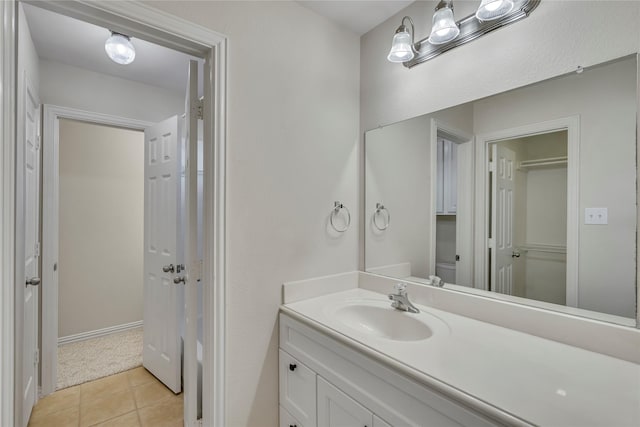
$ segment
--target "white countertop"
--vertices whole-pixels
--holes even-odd
[[[391,308],[387,296],[359,288],[285,304],[283,307],[298,314],[312,326],[316,324],[326,327],[340,338],[354,341],[367,347],[373,355],[383,355],[393,359],[411,370],[428,385],[435,379],[472,397],[533,424],[547,426],[640,426],[640,365],[446,312],[425,306],[416,304],[425,320],[433,329],[433,336],[421,341],[393,341],[368,334],[348,327],[333,316],[334,308],[350,300],[368,300],[372,304]],[[417,316],[409,313],[400,313],[407,316]]]

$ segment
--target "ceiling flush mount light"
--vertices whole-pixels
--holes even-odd
[[[432,45],[438,45],[450,42],[458,36],[460,32],[460,30],[454,18],[453,7],[453,0],[441,0],[437,6],[432,21],[432,30],[428,40]]]
[[[402,63],[413,59],[417,50],[419,50],[419,44],[414,44],[414,27],[413,22],[410,17],[406,16],[402,20],[401,24],[397,29],[392,42],[392,46],[387,58],[390,62],[397,63]],[[411,28],[410,34],[405,24],[405,20],[409,21]]]
[[[414,28],[412,20],[408,15],[404,17],[394,36],[391,50],[386,58],[391,62],[402,63],[405,67],[410,68],[426,61],[454,48],[470,42],[492,31],[514,23],[527,17],[540,4],[541,0],[482,0],[476,12],[456,22],[453,11],[453,0],[440,0],[433,16],[431,33],[428,37],[418,41],[414,41]],[[410,22],[411,31],[410,32],[404,21]]]
[[[135,49],[128,36],[112,31],[110,36],[105,43],[105,50],[110,59],[116,63],[123,65],[131,64],[135,58]]]
[[[503,17],[512,11],[515,3],[511,0],[482,0],[481,4],[475,14],[476,18],[482,21],[489,21],[498,19]]]

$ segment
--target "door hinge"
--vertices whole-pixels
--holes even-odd
[[[197,105],[197,111],[196,113],[197,119],[204,120],[204,98],[202,97],[200,98],[199,98],[196,105]]]
[[[495,161],[491,161],[490,163],[489,161],[489,171],[495,173],[496,171],[496,165]]]
[[[36,349],[34,353],[34,365],[36,365],[36,367],[39,363],[39,349]]]
[[[489,249],[493,249],[495,243],[493,238],[489,238],[488,241],[488,247]]]
[[[35,245],[34,249],[34,253],[36,257],[40,257],[40,242],[36,242]]]

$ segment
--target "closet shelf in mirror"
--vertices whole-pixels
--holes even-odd
[[[529,160],[525,160],[521,161],[519,165],[519,169],[541,168],[545,167],[556,166],[566,166],[568,162],[567,156],[560,157],[544,158],[539,159]]]
[[[530,243],[522,245],[518,246],[519,251],[525,251],[555,253],[566,254],[567,250],[565,245],[540,244],[536,243]]]

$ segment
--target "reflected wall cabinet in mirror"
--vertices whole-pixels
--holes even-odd
[[[365,133],[365,271],[428,284],[430,274],[442,277],[449,289],[480,294],[627,325],[636,325],[636,262],[637,196],[636,177],[637,55],[633,55],[472,102],[371,130]],[[386,228],[376,227],[381,204],[393,218]]]

